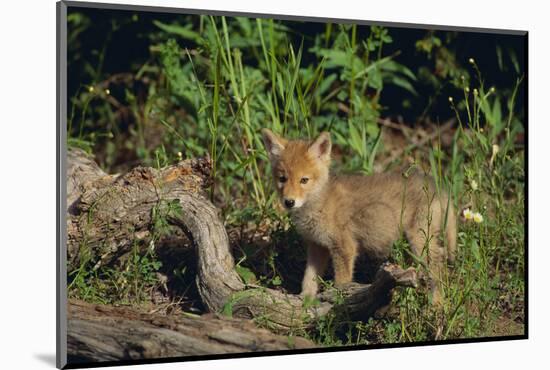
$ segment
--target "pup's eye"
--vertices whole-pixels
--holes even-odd
[[[280,176],[279,178],[279,182],[283,183],[287,181],[287,178],[284,176]]]
[[[306,177],[302,177],[300,181],[301,184],[307,184],[309,180],[310,179]]]

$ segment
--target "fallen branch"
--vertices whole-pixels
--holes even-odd
[[[410,151],[415,148],[421,147],[430,142],[434,140],[444,132],[445,132],[453,127],[457,119],[452,118],[446,122],[442,125],[437,127],[434,132],[421,138],[420,140],[414,140],[411,144],[404,147],[383,161],[381,165],[382,169],[386,167],[396,160],[400,158],[403,154]],[[411,139],[410,135],[406,138]],[[384,124],[387,125],[387,122]]]
[[[68,350],[70,363],[146,359],[260,351],[270,351],[309,348],[314,347],[314,343],[303,338],[277,335],[257,327],[248,320],[221,318],[214,315],[173,315],[169,316],[143,313],[131,308],[96,305],[70,299],[68,309]]]

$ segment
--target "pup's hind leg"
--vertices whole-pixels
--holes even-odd
[[[433,302],[436,304],[442,303],[442,295],[439,286],[442,280],[445,260],[444,256],[443,249],[437,239],[437,235],[432,235],[430,240],[427,241],[426,238],[421,231],[409,231],[405,233],[411,247],[412,252],[415,256],[425,263],[429,271],[430,277],[430,288]]]
[[[428,226],[428,222],[415,222],[405,233],[411,247],[412,253],[423,262],[425,263],[429,271],[432,297],[434,304],[438,305],[442,303],[443,296],[440,286],[444,276],[447,254],[443,245],[440,240],[440,222],[435,220],[439,220],[439,213],[438,218],[432,217],[433,222]]]

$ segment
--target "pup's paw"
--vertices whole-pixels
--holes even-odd
[[[316,285],[317,284],[306,285],[305,283],[300,294],[301,297],[307,297],[314,298],[317,294],[318,289]]]

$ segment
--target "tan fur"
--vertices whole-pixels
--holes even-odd
[[[331,143],[329,133],[322,133],[313,143],[300,140],[288,141],[264,128],[263,133],[264,141],[271,160],[277,190],[282,201],[295,200],[295,206],[288,210],[296,228],[308,245],[308,258],[302,286],[302,294],[314,296],[318,291],[317,276],[322,276],[331,257],[334,270],[335,284],[339,286],[352,281],[355,261],[360,251],[365,252],[370,262],[378,264],[389,257],[392,244],[404,233],[411,246],[412,252],[427,263],[434,279],[440,279],[446,260],[453,261],[456,245],[456,221],[453,207],[449,203],[449,210],[446,196],[437,197],[432,179],[416,174],[405,178],[400,173],[377,174],[369,176],[356,175],[340,176],[329,175]],[[434,300],[440,300],[439,293],[434,290]],[[441,244],[440,235],[446,238],[446,242]],[[300,182],[307,177],[307,183]],[[442,230],[445,224],[447,218],[446,229]],[[286,181],[279,181],[283,177]]]

